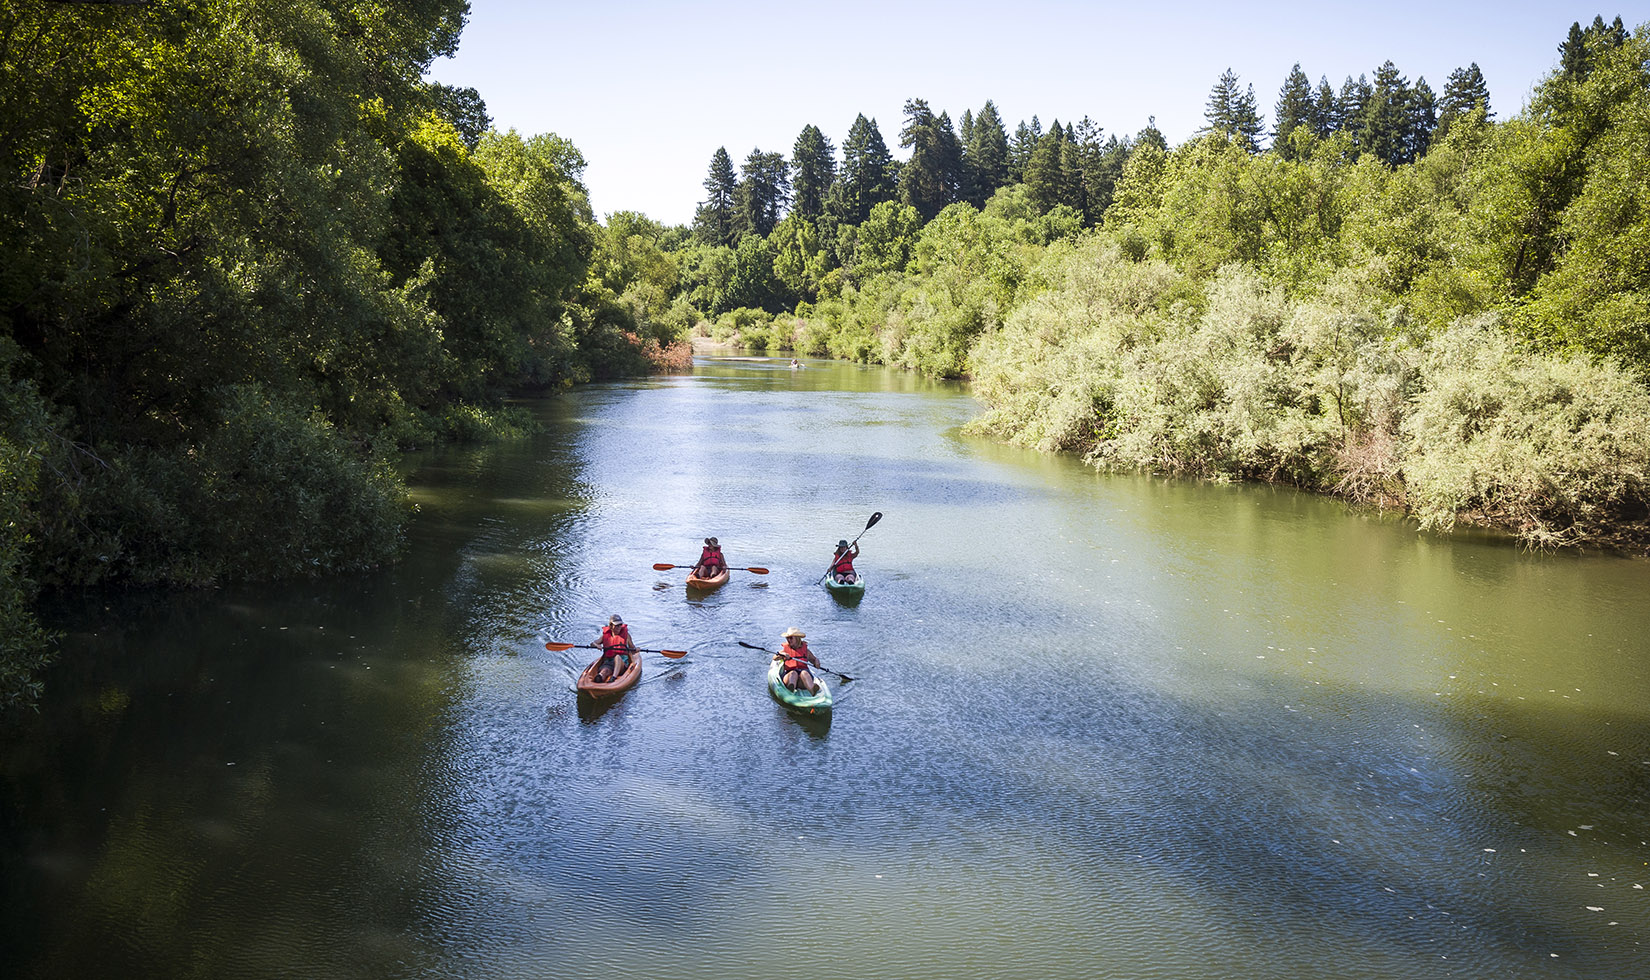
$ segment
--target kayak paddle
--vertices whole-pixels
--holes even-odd
[[[856,544],[860,537],[880,520],[882,516],[881,512],[874,512],[866,524],[864,529],[849,543],[849,551]],[[816,585],[822,583],[831,573],[835,566],[835,562],[833,559],[833,565],[828,568],[824,574],[816,581]]]
[[[580,644],[552,642],[545,642],[545,649],[552,651],[563,651],[575,648],[587,648],[600,649],[599,645],[594,643]],[[637,652],[644,652],[655,653],[671,659],[678,659],[686,656],[688,651],[682,650],[632,648]]]
[[[655,563],[652,567],[656,570],[669,570],[677,568],[684,568],[693,569],[698,567],[697,564],[679,564]],[[728,567],[728,570],[742,570],[764,575],[769,574],[770,569],[763,567],[754,567]]]
[[[857,679],[846,674],[817,665],[809,665],[828,673],[833,674],[845,682],[853,681]],[[740,641],[736,641],[740,646],[768,653],[777,656],[784,655],[779,652]]]

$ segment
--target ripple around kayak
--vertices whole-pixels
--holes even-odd
[[[768,687],[771,696],[788,710],[798,715],[809,716],[829,715],[834,700],[825,681],[816,679],[818,691],[814,694],[790,689],[780,680],[782,661],[775,659],[770,665],[767,674]]]

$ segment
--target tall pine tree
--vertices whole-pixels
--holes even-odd
[[[1378,159],[1392,167],[1405,162],[1409,147],[1410,103],[1409,85],[1391,60],[1387,60],[1376,70],[1374,81],[1357,122],[1356,135],[1360,152],[1372,154]]]
[[[993,102],[988,100],[973,120],[973,125],[964,144],[965,171],[968,178],[968,199],[977,206],[981,206],[1001,187],[1008,183],[1009,155],[1008,137],[1000,116]]]
[[[1355,145],[1362,129],[1365,110],[1372,95],[1372,88],[1365,75],[1361,74],[1356,81],[1348,75],[1336,99],[1337,110],[1335,130],[1352,133]]]
[[[1287,160],[1295,155],[1289,137],[1296,128],[1305,126],[1309,131],[1317,131],[1314,122],[1315,105],[1311,83],[1297,62],[1287,77],[1280,91],[1278,101],[1275,107],[1275,125],[1272,136],[1272,146]]]
[[[1007,163],[1008,179],[1010,183],[1019,183],[1024,181],[1026,168],[1042,134],[1042,128],[1037,116],[1033,115],[1030,125],[1023,121],[1019,123],[1009,147]]]
[[[1560,75],[1565,81],[1578,82],[1585,80],[1600,53],[1623,43],[1629,36],[1619,15],[1612,24],[1606,25],[1601,16],[1595,16],[1594,22],[1584,30],[1578,21],[1572,24],[1567,39],[1559,46],[1560,60]]]
[[[897,193],[897,164],[887,147],[875,121],[859,113],[850,129],[843,145],[843,161],[835,192],[831,196],[834,216],[844,224],[857,225],[863,223],[877,204],[894,199]]]
[[[754,234],[766,238],[778,223],[789,203],[790,185],[787,164],[782,154],[775,152],[766,153],[754,148],[741,168],[741,177],[735,196],[735,211],[737,230],[740,235]]]
[[[809,221],[816,222],[824,210],[826,200],[836,177],[835,149],[819,129],[811,124],[803,128],[794,145],[791,164],[792,212]]]
[[[901,201],[916,209],[924,220],[930,220],[947,205],[955,201],[961,174],[961,152],[948,114],[934,115],[924,99],[907,100],[904,107],[905,123],[901,133],[901,146],[912,152],[901,168],[899,182]]]
[[[1436,95],[1422,76],[1411,90],[1410,97],[1407,159],[1412,162],[1421,159],[1430,148],[1437,125]]]
[[[707,192],[707,199],[698,206],[694,221],[695,234],[703,242],[713,245],[731,245],[738,237],[734,208],[738,182],[730,157],[724,147],[719,147],[713,156],[707,177],[702,186]]]
[[[1057,204],[1065,203],[1065,190],[1062,169],[1062,153],[1063,135],[1057,123],[1039,140],[1027,164],[1023,182],[1032,203],[1039,214],[1046,213]]]
[[[1478,65],[1473,63],[1467,68],[1458,68],[1451,73],[1437,107],[1438,118],[1434,139],[1441,140],[1452,124],[1482,106],[1485,120],[1492,117],[1488,90]]]
[[[1116,176],[1108,171],[1107,146],[1100,141],[1104,131],[1092,119],[1086,117],[1075,126],[1074,137],[1079,169],[1080,197],[1085,224],[1098,224],[1110,199]]]
[[[1328,81],[1326,76],[1320,76],[1313,105],[1312,124],[1315,132],[1320,138],[1327,137],[1340,128],[1341,117],[1339,103],[1334,89]]]
[[[1259,136],[1263,130],[1263,123],[1258,113],[1252,84],[1244,91],[1238,90],[1238,75],[1229,67],[1220,77],[1212,88],[1204,115],[1208,122],[1207,131],[1222,133],[1252,152],[1258,149]]]

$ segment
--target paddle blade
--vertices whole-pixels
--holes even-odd
[[[867,531],[878,522],[883,516],[881,512],[874,512],[869,519],[865,527]]]
[[[756,574],[763,575],[769,574],[770,569],[763,567],[756,567],[748,567],[746,570]]]
[[[579,644],[551,642],[547,642],[544,647],[551,651],[564,651],[579,646]]]
[[[757,650],[765,652],[771,652],[762,647],[750,644],[743,641],[736,641],[740,646],[748,649]]]
[[[660,655],[670,659],[679,659],[687,656],[687,651],[683,650],[676,650],[662,649],[657,651]]]
[[[676,568],[677,566],[673,564],[663,563],[655,563],[652,567],[656,570],[670,570]]]

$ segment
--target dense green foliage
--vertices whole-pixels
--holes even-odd
[[[346,0],[182,0],[172,3],[97,5],[16,0],[0,8],[0,530],[0,704],[26,699],[47,642],[26,612],[36,584],[185,583],[332,572],[374,565],[394,556],[406,507],[390,453],[441,438],[475,438],[521,430],[500,399],[509,391],[640,371],[684,332],[688,317],[668,314],[677,289],[673,257],[667,286],[645,256],[595,272],[609,234],[589,214],[578,151],[560,138],[493,132],[479,93],[422,82],[425,67],[456,44],[468,5],[458,0],[418,0],[390,5]]]
[[[746,238],[685,264],[684,288],[720,340],[888,363],[943,377],[970,377],[990,409],[974,428],[1023,445],[1081,453],[1098,467],[1281,481],[1405,509],[1427,528],[1447,528],[1464,519],[1508,527],[1537,545],[1650,540],[1650,116],[1650,34],[1598,20],[1569,32],[1556,68],[1521,114],[1497,123],[1477,64],[1452,72],[1440,97],[1423,78],[1411,84],[1391,61],[1336,88],[1293,66],[1279,92],[1270,148],[1253,91],[1227,70],[1211,89],[1204,132],[1174,148],[1152,126],[1131,138],[1106,137],[1095,123],[1021,122],[1009,138],[994,103],[963,114],[960,134],[922,99],[908,100],[899,140],[910,158],[865,169],[861,147],[882,145],[875,122],[859,116],[844,145],[844,165],[821,210],[778,221],[766,252]],[[714,291],[695,285],[723,267],[740,288]],[[810,125],[797,145],[819,145]],[[716,248],[703,237],[687,254]]]
[[[1280,87],[1270,132],[1252,89],[1227,70],[1211,89],[1204,132],[1175,147],[1152,125],[1131,136],[1108,134],[1092,120],[1006,123],[993,101],[953,119],[917,98],[905,103],[896,161],[876,121],[859,114],[837,148],[810,122],[785,154],[713,155],[693,227],[667,227],[638,214],[590,215],[579,151],[561,138],[492,131],[481,94],[420,81],[429,60],[454,46],[468,5],[458,1],[263,0],[96,6],[17,0],[0,18],[0,588],[0,703],[24,702],[49,642],[26,611],[39,584],[190,583],[364,568],[393,556],[406,506],[390,465],[395,448],[517,431],[504,394],[681,364],[690,327],[743,345],[881,362],[941,377],[972,377],[989,408],[975,429],[1019,444],[1079,453],[1098,467],[1281,481],[1405,509],[1427,528],[1488,521],[1544,545],[1650,538],[1650,29],[1578,22],[1558,49],[1558,65],[1519,115],[1497,122],[1477,64],[1452,72],[1441,95],[1388,62],[1337,87],[1294,66]]]

